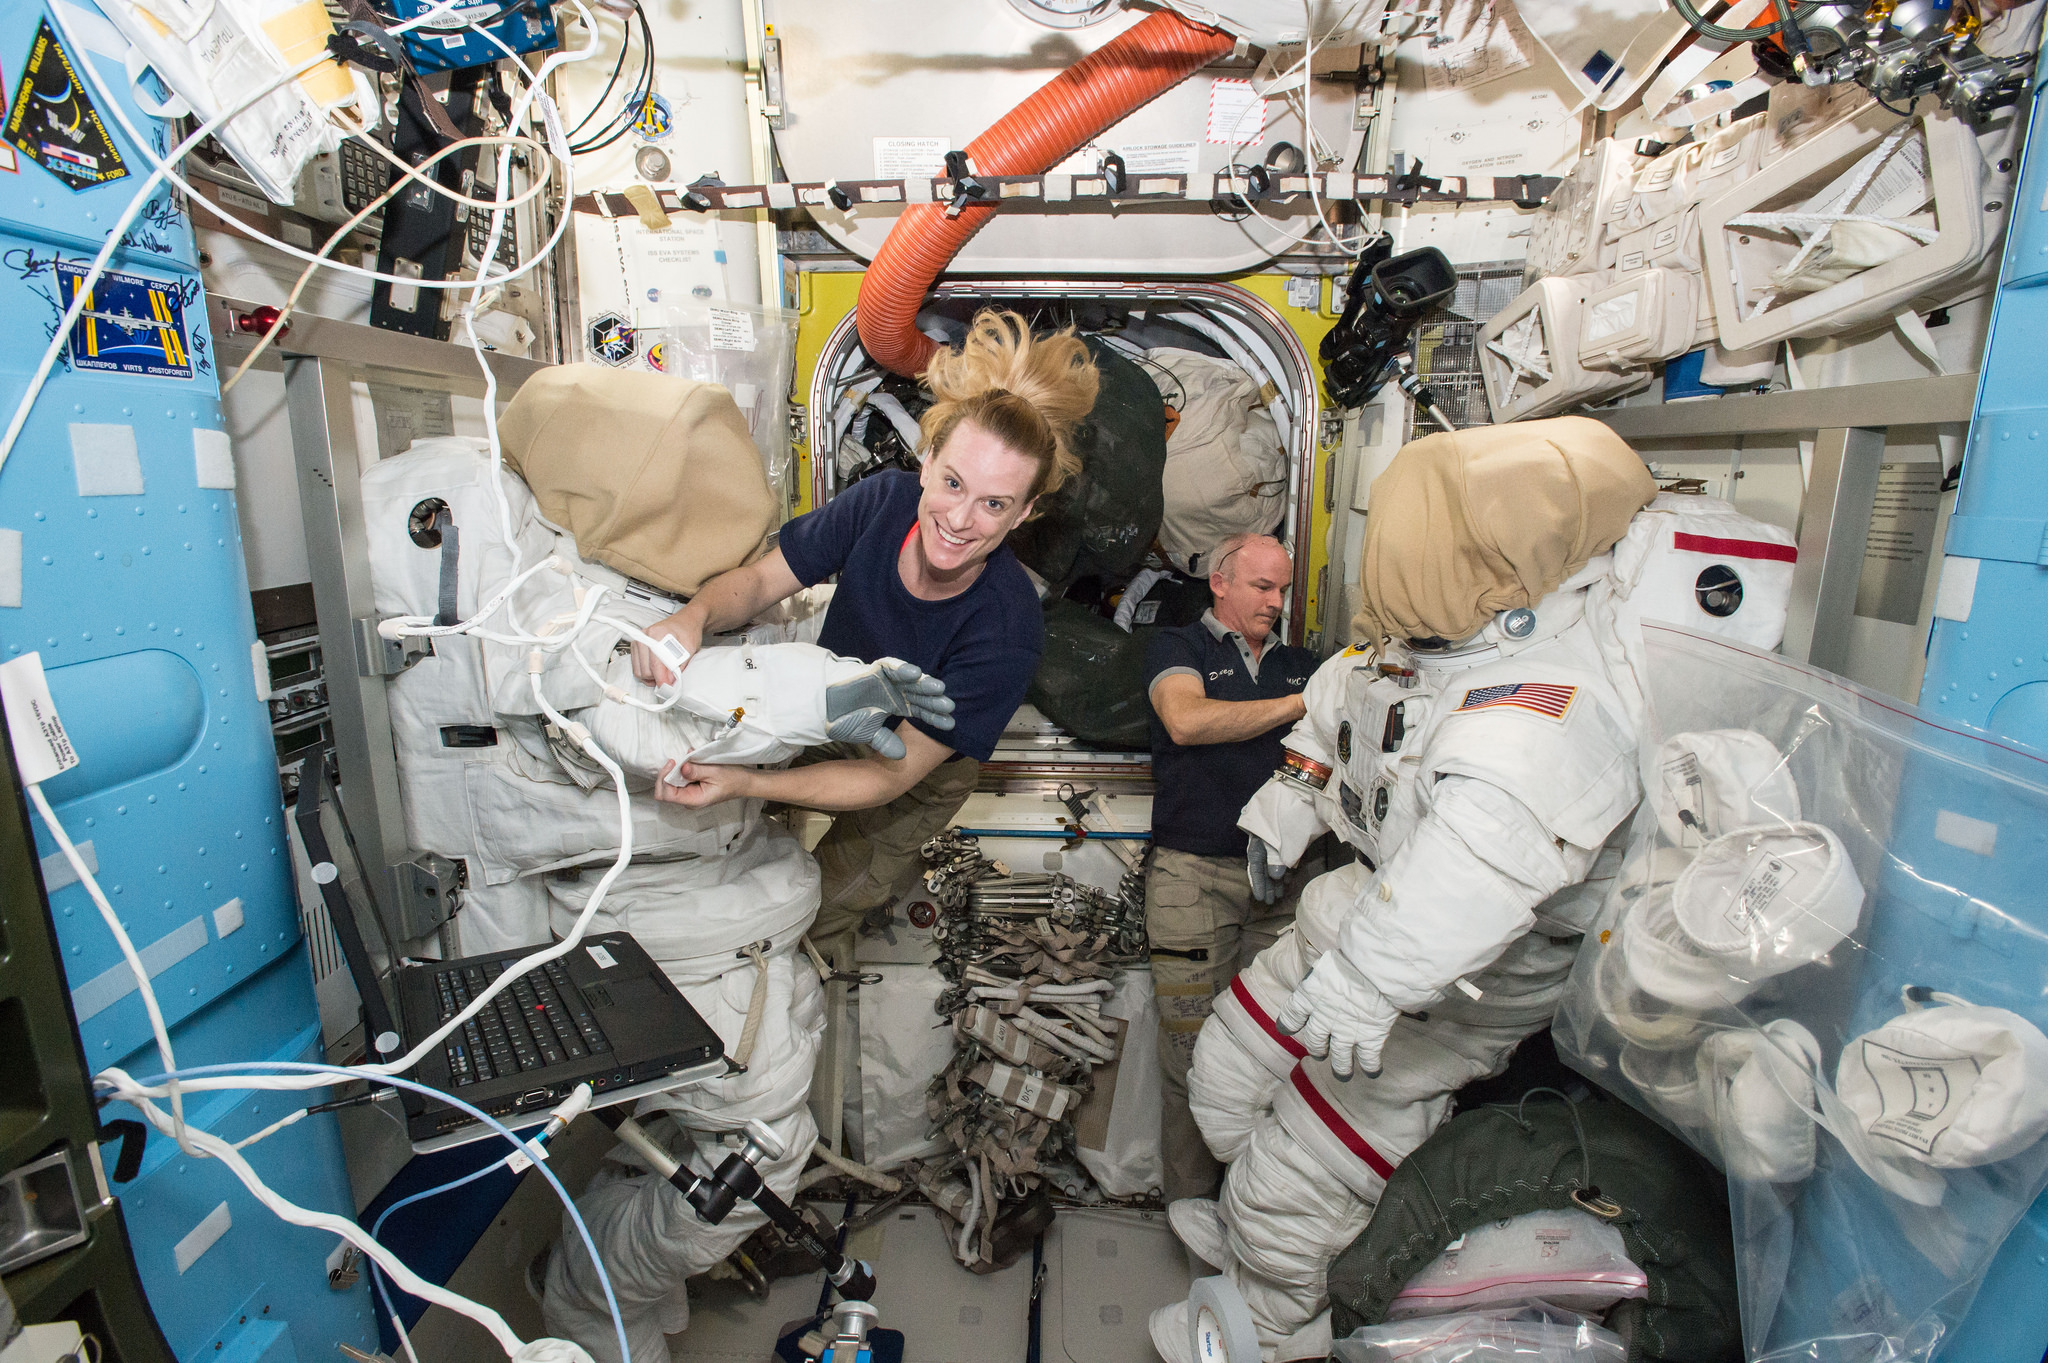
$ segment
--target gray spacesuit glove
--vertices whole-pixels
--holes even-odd
[[[1332,1072],[1340,1080],[1349,1080],[1355,1071],[1371,1078],[1380,1074],[1382,1050],[1400,1011],[1339,950],[1326,951],[1274,1019],[1281,1032],[1295,1036],[1311,1055],[1320,1058],[1327,1054]]]
[[[1248,877],[1253,898],[1263,905],[1276,905],[1283,893],[1285,879],[1289,870],[1280,857],[1262,838],[1254,836],[1249,839],[1247,850],[1247,865]]]
[[[952,729],[954,702],[946,695],[943,681],[900,659],[884,658],[826,689],[828,736],[835,741],[866,743],[887,759],[900,759],[906,752],[902,739],[886,726],[888,719],[902,715],[942,730]]]

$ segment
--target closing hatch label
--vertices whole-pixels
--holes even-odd
[[[128,170],[77,73],[76,67],[46,18],[39,25],[5,123],[5,140],[75,190],[82,190],[125,177]]]
[[[178,282],[107,271],[95,282],[70,333],[70,359],[75,369],[191,379],[194,375],[181,291]],[[58,261],[59,305],[68,310],[88,269],[84,263]]]

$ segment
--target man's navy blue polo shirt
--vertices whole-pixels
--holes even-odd
[[[1155,709],[1149,717],[1155,790],[1152,820],[1154,841],[1160,846],[1197,855],[1242,857],[1248,836],[1236,826],[1240,810],[1282,762],[1282,738],[1292,724],[1284,723],[1253,739],[1184,747],[1172,741]],[[1149,644],[1146,667],[1148,696],[1161,678],[1179,673],[1198,677],[1209,700],[1244,701],[1278,698],[1302,692],[1319,661],[1313,652],[1269,639],[1263,654],[1255,660],[1239,634],[1229,630],[1208,610],[1197,623],[1159,632]]]

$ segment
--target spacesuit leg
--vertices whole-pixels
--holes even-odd
[[[813,852],[823,875],[820,912],[810,934],[815,945],[838,969],[853,969],[853,938],[865,914],[888,907],[917,883],[923,869],[919,852],[924,843],[948,826],[978,782],[980,763],[965,757],[945,761],[902,795],[878,808],[839,813]],[[869,749],[839,745],[813,751],[814,761],[866,755]]]
[[[723,1260],[766,1220],[751,1203],[741,1202],[719,1226],[708,1225],[667,1180],[622,1164],[607,1163],[576,1201],[608,1274],[626,1327],[631,1363],[670,1363],[664,1327],[675,1323],[666,1308],[682,1282]],[[614,1326],[590,1256],[565,1214],[562,1235],[548,1264],[543,1316],[550,1334],[577,1342],[599,1363],[620,1363]],[[761,1165],[766,1184],[785,1200],[792,1196],[817,1134],[808,1110],[801,1107],[771,1125],[788,1147],[784,1157]],[[726,1153],[715,1134],[668,1129],[665,1145],[694,1170],[708,1173]]]
[[[1300,928],[1283,931],[1271,946],[1259,951],[1234,979],[1227,977],[1211,1002],[1214,1018],[1200,1028],[1186,1079],[1189,1111],[1211,1153],[1225,1163],[1238,1158],[1277,1091],[1306,1052],[1296,1040],[1279,1032],[1274,1019],[1306,974],[1317,951]],[[1356,904],[1370,873],[1361,863],[1351,863],[1327,874],[1309,877],[1298,899],[1298,915],[1310,922],[1334,918]]]
[[[1292,923],[1295,903],[1307,875],[1297,872],[1279,903],[1269,907],[1253,899],[1241,858],[1198,856],[1166,848],[1154,848],[1148,877],[1146,917],[1154,990],[1159,1006],[1159,1049],[1162,1072],[1162,1145],[1165,1199],[1214,1196],[1222,1171],[1189,1110],[1188,1077],[1198,1034],[1212,1011],[1212,998],[1255,953],[1272,944]]]
[[[1226,1175],[1221,1210],[1233,1263],[1224,1269],[1239,1284],[1265,1344],[1275,1343],[1310,1321],[1327,1303],[1326,1266],[1363,1228],[1392,1169],[1447,1118],[1455,1090],[1503,1070],[1518,1042],[1546,1024],[1569,973],[1575,942],[1554,942],[1532,932],[1512,945],[1496,965],[1473,981],[1483,997],[1442,1004],[1423,1017],[1402,1015],[1389,1036],[1380,1077],[1337,1081],[1325,1061],[1307,1060],[1295,1068]]]

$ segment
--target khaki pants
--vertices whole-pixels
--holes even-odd
[[[969,757],[943,762],[914,786],[884,806],[836,814],[832,826],[812,851],[822,871],[821,910],[810,932],[811,940],[838,970],[854,969],[854,936],[865,916],[887,908],[917,884],[923,872],[921,845],[948,826],[978,782],[980,764]],[[827,761],[869,753],[865,746],[835,745],[811,752],[804,761]]]
[[[1313,853],[1288,877],[1282,899],[1270,907],[1252,898],[1244,858],[1202,856],[1155,846],[1148,875],[1146,911],[1154,989],[1159,1011],[1159,1047],[1163,1081],[1162,1150],[1166,1199],[1215,1196],[1223,1169],[1210,1152],[1189,1110],[1187,1078],[1199,1029],[1211,1013],[1211,999],[1293,922],[1299,891],[1322,867]]]

